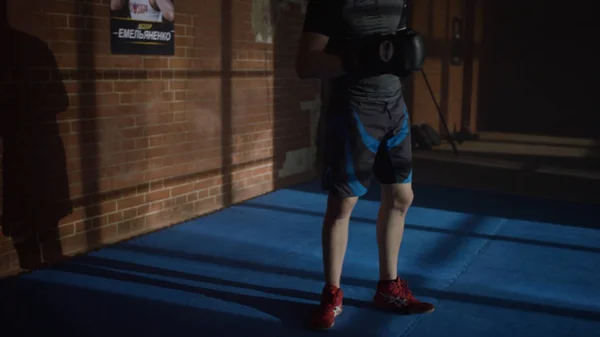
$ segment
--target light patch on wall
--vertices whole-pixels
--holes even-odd
[[[158,98],[153,98],[155,99],[150,99],[146,104],[145,110],[146,112],[145,116],[147,117],[147,124],[152,125],[161,123],[160,122],[160,116],[163,110],[162,108],[161,110],[161,104],[163,103],[162,99]]]
[[[278,176],[280,178],[308,172],[314,170],[315,168],[317,156],[317,144],[316,144],[319,119],[322,104],[320,95],[317,95],[315,99],[310,101],[305,101],[300,103],[302,110],[310,113],[310,128],[311,146],[287,152],[283,166],[278,172]]]
[[[192,116],[195,129],[195,132],[200,136],[208,139],[212,139],[220,136],[222,128],[221,127],[221,116],[214,109],[200,108],[194,109],[193,116]]]
[[[305,14],[308,0],[253,0],[252,5],[251,20],[253,33],[254,33],[256,42],[263,43],[272,44],[276,29],[277,23],[283,14],[292,10],[292,5],[299,6],[302,14]]]
[[[100,131],[100,135],[98,144],[99,160],[99,165],[110,178],[119,183],[135,183],[139,173],[144,168],[136,167],[137,163],[128,160],[128,154],[133,151],[123,148],[125,144],[135,142],[135,139],[126,138],[125,131],[129,131],[134,127],[131,124],[126,130],[121,123],[125,118],[107,118],[97,120],[97,127]]]

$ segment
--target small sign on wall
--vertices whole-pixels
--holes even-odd
[[[175,51],[174,10],[174,0],[110,0],[110,19],[111,41],[111,53],[116,54],[139,55],[174,55]]]

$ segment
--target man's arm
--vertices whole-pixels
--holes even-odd
[[[123,7],[125,0],[111,0],[110,3],[110,9],[113,11],[117,11],[121,9]]]
[[[168,0],[156,0],[156,3],[164,18],[169,21],[173,21],[174,19],[174,6],[172,1]]]
[[[341,22],[335,18],[341,18],[341,8],[338,1],[332,0],[311,0],[308,4],[303,31],[296,59],[296,72],[300,78],[316,78],[325,79],[340,76],[344,74],[341,58],[324,51],[330,39],[337,30]]]

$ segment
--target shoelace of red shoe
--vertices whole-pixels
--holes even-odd
[[[407,299],[411,299],[412,297],[412,293],[409,288],[408,285],[407,281],[403,280],[399,280],[399,281],[393,283],[393,290],[394,294],[401,298]]]
[[[341,301],[342,294],[339,290],[334,293],[328,293],[326,297],[324,297],[324,302],[323,300],[322,304],[325,308],[329,310],[333,310],[338,306]]]

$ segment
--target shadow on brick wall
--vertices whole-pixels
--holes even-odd
[[[223,201],[223,205],[227,206],[231,205],[233,199],[232,182],[232,115],[232,82],[233,62],[232,58],[233,36],[233,0],[221,0],[221,69],[222,73],[221,78],[221,162],[223,182],[222,189]]]
[[[79,147],[81,151],[79,158],[82,171],[81,181],[84,198],[77,203],[84,205],[84,215],[83,227],[87,249],[93,249],[103,242],[100,232],[97,228],[101,226],[99,217],[101,213],[100,206],[101,199],[100,195],[99,176],[100,167],[98,142],[99,142],[97,122],[97,90],[95,66],[95,55],[97,51],[95,45],[95,22],[87,18],[94,16],[94,7],[89,3],[81,0],[74,3],[76,13],[81,14],[74,16],[74,21],[77,32],[76,38],[77,62],[76,76],[78,80],[77,95],[79,102],[77,110],[77,128],[80,132],[79,141]]]
[[[272,93],[273,107],[273,186],[277,189],[310,179],[316,175],[317,171],[315,161],[318,160],[316,150],[319,117],[322,104],[321,80],[312,79],[299,79],[295,69],[296,54],[300,39],[304,22],[304,14],[308,1],[271,0],[270,4],[272,19],[274,27],[272,47],[273,57],[273,89]]]
[[[292,151],[301,149],[310,146],[310,117],[308,111],[299,111],[301,99],[307,100],[310,98],[301,91],[306,87],[306,81],[298,81],[294,64],[296,48],[299,40],[298,27],[302,22],[291,22],[296,19],[292,10],[283,10],[281,5],[286,1],[278,0],[271,0],[269,5],[271,22],[273,29],[271,33],[272,43],[273,80],[272,97],[273,109],[272,113],[273,123],[272,138],[273,154],[273,185],[277,188],[285,186],[285,179],[280,178],[285,175],[285,169],[290,166],[288,159],[294,156]],[[297,133],[303,132],[304,136]]]
[[[46,263],[52,263],[62,259],[63,255],[59,240],[58,222],[72,211],[66,167],[65,148],[59,133],[56,115],[68,108],[69,100],[54,56],[45,42],[38,38],[16,30],[9,26],[6,14],[5,2],[3,1],[0,10],[0,33],[3,37],[5,48],[0,58],[2,67],[0,82],[0,136],[3,145],[1,186],[3,195],[1,221],[3,236],[11,237],[19,258],[21,269],[34,269]]]

